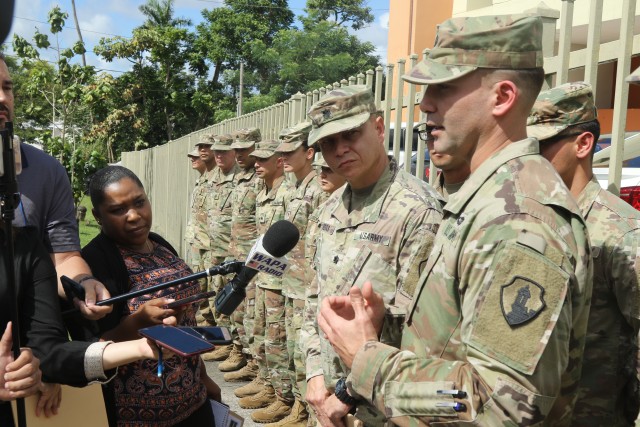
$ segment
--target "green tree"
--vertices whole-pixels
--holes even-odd
[[[348,33],[347,29],[326,21],[316,23],[306,20],[304,29],[291,29],[280,31],[270,47],[259,41],[253,43],[254,53],[263,62],[262,66],[272,70],[270,78],[260,81],[260,93],[270,93],[277,101],[281,101],[300,91],[307,92],[375,67],[379,64],[379,58],[374,55],[374,46],[368,42],[362,42],[355,36]]]
[[[95,81],[95,67],[73,64],[76,55],[82,55],[86,52],[83,42],[79,40],[71,47],[61,47],[59,36],[69,15],[57,6],[49,10],[48,19],[50,26],[48,35],[37,30],[32,43],[14,33],[13,49],[21,59],[21,71],[13,75],[19,83],[16,87],[18,101],[16,111],[19,122],[20,134],[28,141],[37,140],[63,164],[70,176],[71,184],[74,189],[82,188],[85,175],[98,161],[98,157],[92,157],[82,144],[82,136],[91,126],[92,119],[89,108],[82,102],[86,87]],[[46,58],[54,55],[53,65]],[[81,192],[74,191],[81,198]]]
[[[130,60],[134,66],[132,72],[123,77],[122,81],[131,81],[134,102],[138,103],[140,108],[136,113],[140,113],[145,123],[138,128],[142,133],[133,140],[144,139],[153,146],[167,141],[193,129],[183,120],[192,113],[191,98],[194,92],[195,78],[184,71],[190,60],[194,36],[185,26],[191,23],[187,20],[173,17],[173,0],[149,0],[140,9],[148,17],[144,24],[134,29],[132,38],[128,39],[118,37],[102,39],[95,49],[96,53],[108,61],[118,58]],[[120,113],[129,117],[133,114],[129,104],[125,102],[116,107],[124,110]],[[144,134],[144,130],[162,129],[163,134]],[[163,122],[158,121],[157,116],[163,117]]]
[[[360,29],[374,21],[374,16],[370,7],[367,6],[365,0],[307,0],[306,10],[309,14],[309,18],[314,21],[330,20],[341,26],[348,24],[355,30]]]

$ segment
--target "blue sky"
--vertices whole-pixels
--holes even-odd
[[[76,0],[76,4],[80,25],[87,50],[91,51],[101,38],[113,35],[130,36],[132,29],[142,24],[144,18],[138,8],[145,0]],[[30,41],[37,27],[43,33],[48,34],[47,13],[56,4],[70,15],[59,41],[60,45],[64,47],[72,45],[77,39],[72,13],[71,0],[52,1],[48,0],[16,0],[12,32],[7,39],[9,43],[14,32]],[[371,25],[355,33],[363,40],[372,42],[376,47],[376,53],[386,63],[389,0],[368,0],[368,5],[372,8],[376,19]],[[194,26],[202,20],[200,11],[206,8],[210,9],[223,5],[222,0],[174,0],[175,16],[192,19]],[[129,69],[128,61],[116,61],[108,63],[89,53],[87,60],[89,64],[117,75],[121,72]],[[289,0],[290,7],[296,15],[302,15],[307,0]],[[6,51],[10,55],[12,50],[9,45]]]

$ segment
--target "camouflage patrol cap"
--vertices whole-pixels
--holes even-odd
[[[312,164],[313,167],[329,168],[329,167],[324,158],[322,154],[318,154],[317,156],[316,154],[316,158]]]
[[[331,90],[310,108],[307,114],[312,123],[312,128],[309,135],[308,145],[311,145],[323,138],[334,134],[354,129],[365,123],[372,113],[376,113],[377,111],[371,90],[365,86],[357,85],[353,85]]]
[[[276,153],[276,149],[280,143],[275,140],[266,140],[257,143],[254,151],[249,154],[251,156],[263,159],[271,158]]]
[[[261,141],[261,131],[257,128],[253,127],[251,128],[245,128],[237,130],[231,134],[235,140],[230,148],[237,149],[244,149],[252,147],[257,142]]]
[[[292,127],[284,129],[280,134],[280,138],[282,141],[276,150],[277,152],[286,153],[294,151],[304,143],[308,141],[308,137],[312,126],[311,122],[302,122]]]
[[[626,81],[627,82],[631,84],[640,84],[640,68],[639,66],[636,70],[625,79]]]
[[[212,148],[215,151],[228,151],[232,149],[233,138],[229,134],[220,135],[216,136]]]
[[[198,142],[193,146],[197,147],[201,145],[209,145],[209,146],[214,144],[216,136],[212,134],[205,134],[200,136]]]
[[[527,120],[527,130],[528,136],[543,140],[556,136],[570,126],[591,121],[597,119],[597,110],[594,103],[593,94],[591,86],[584,82],[574,82],[561,85],[540,93]]]
[[[199,159],[199,153],[198,149],[195,149],[193,150],[186,155],[189,157],[198,157]]]
[[[418,84],[438,84],[459,78],[479,68],[508,69],[519,69],[542,68],[543,64],[542,43],[542,22],[540,17],[521,15],[503,15],[501,16],[487,16],[452,18],[438,25],[434,48],[430,50],[428,56],[415,66],[409,73],[402,76],[408,82]]]

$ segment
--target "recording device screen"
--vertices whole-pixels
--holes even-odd
[[[230,334],[226,328],[222,327],[195,327],[191,328],[179,328],[190,334],[205,340],[212,344],[227,344],[231,343],[231,339]]]
[[[177,328],[172,326],[161,325],[157,325],[151,327],[140,329],[139,334],[155,342],[159,345],[168,349],[182,356],[189,356],[209,351],[213,349],[214,345],[200,338],[188,333],[181,328]]]

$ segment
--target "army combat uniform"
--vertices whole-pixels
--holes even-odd
[[[212,193],[207,202],[207,207],[209,212],[208,223],[208,229],[211,245],[211,265],[218,265],[224,262],[229,256],[229,248],[231,237],[232,207],[231,194],[236,185],[236,176],[241,170],[235,162],[233,166],[226,174],[217,166],[210,182]],[[233,140],[227,135],[216,137],[212,150],[229,150]],[[219,275],[211,278],[211,290],[220,291],[226,281],[224,276]],[[215,314],[215,323],[229,328],[230,324],[228,316]],[[214,312],[215,296],[209,299],[210,308]]]
[[[618,197],[601,188],[596,179],[592,178],[579,192],[577,203],[586,222],[591,244],[593,264],[593,288],[579,392],[573,415],[572,426],[633,426],[638,416],[640,402],[638,362],[640,358],[637,341],[640,327],[640,213]],[[540,145],[552,147],[556,144],[575,144],[571,137],[576,137],[597,122],[597,114],[591,86],[583,82],[572,82],[540,93],[529,117],[527,131],[529,135],[540,140]]]
[[[440,203],[437,194],[424,183],[399,168],[393,159],[372,190],[370,195],[350,212],[346,208],[351,203],[352,191],[349,184],[333,193],[318,213],[318,231],[316,241],[315,264],[317,272],[312,288],[316,287],[319,292],[317,302],[307,302],[307,309],[315,309],[327,295],[346,295],[353,284],[360,286],[366,281],[371,281],[376,291],[382,294],[387,308],[385,324],[381,339],[392,345],[399,345],[406,306],[410,300],[417,275],[417,268],[426,261],[441,219]],[[324,375],[325,385],[332,392],[338,379],[347,376],[348,372],[327,340],[319,334],[316,318],[318,312],[306,312],[305,317],[305,335],[307,380],[318,375]],[[358,407],[356,417],[371,423],[380,423],[379,414],[370,413],[370,408]]]
[[[230,257],[237,260],[245,261],[258,236],[256,225],[256,197],[263,187],[263,181],[257,176],[254,167],[246,170],[240,170],[236,177],[236,185],[232,192],[232,207],[231,240],[229,248]],[[232,335],[240,341],[235,344],[241,344],[245,353],[251,354],[250,347],[253,341],[253,318],[255,299],[255,283],[253,280],[246,288],[246,296],[242,303],[234,312],[232,316]],[[260,141],[259,129],[247,135],[238,135],[231,148],[249,148]],[[246,328],[244,323],[245,315],[248,315]]]
[[[478,165],[459,191],[449,197],[432,252],[420,278],[408,312],[400,350],[379,342],[368,342],[361,347],[353,359],[350,391],[371,403],[401,427],[434,424],[495,426],[569,425],[580,375],[591,292],[590,254],[586,226],[570,193],[549,162],[540,156],[537,139],[526,139],[506,144]],[[449,19],[439,26],[435,45],[429,55],[404,78],[413,83],[436,85],[454,80],[479,68],[536,69],[542,73],[542,22],[538,16],[487,16]],[[484,91],[478,87],[470,87],[471,91]],[[514,118],[522,113],[514,109]]]
[[[284,393],[290,392],[290,386],[289,377],[286,371],[288,364],[284,318],[284,297],[282,293],[282,279],[266,274],[258,274],[255,279],[256,289],[255,301],[254,338],[254,353],[259,369],[259,377],[268,379],[276,394],[280,396]],[[275,180],[271,189],[264,187],[256,197],[256,222],[258,235],[264,235],[272,224],[284,218],[284,198],[288,188],[284,175]],[[266,157],[275,154],[278,143],[274,141],[264,141],[259,143],[255,152],[251,155]]]
[[[305,254],[305,240],[307,225],[310,216],[325,197],[323,192],[317,180],[317,173],[313,168],[301,181],[291,186],[285,201],[285,208],[284,219],[293,223],[297,228],[300,234],[300,240],[287,256],[290,264],[282,280],[283,292],[285,299],[285,324],[289,364],[287,368],[290,374],[290,378],[293,394],[284,398],[305,402],[306,376],[303,357],[299,344],[299,332],[302,325],[306,290],[313,278]],[[291,129],[289,133],[283,136],[283,142],[276,150],[281,153],[292,152],[303,146],[307,140],[311,122],[303,122]]]

